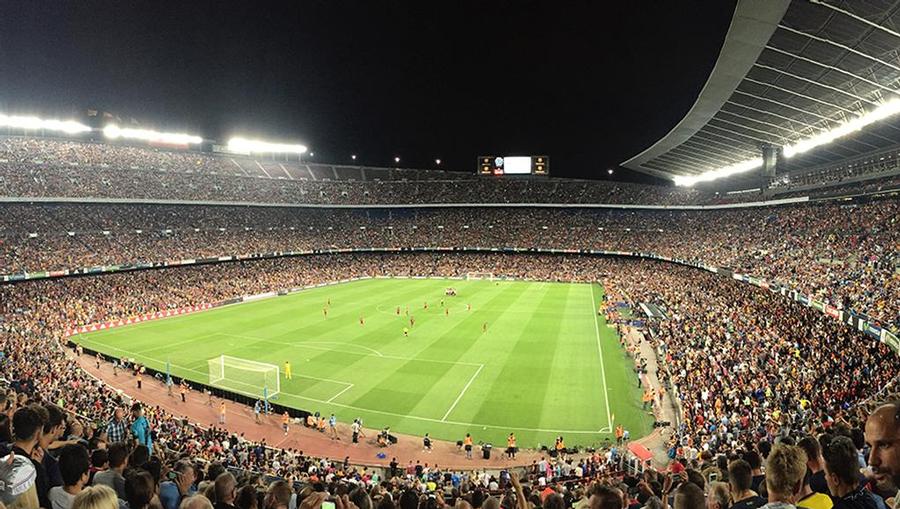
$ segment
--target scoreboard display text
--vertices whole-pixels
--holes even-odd
[[[480,156],[478,160],[478,167],[477,174],[485,176],[520,175],[540,175],[544,176],[549,175],[549,158],[545,156]]]

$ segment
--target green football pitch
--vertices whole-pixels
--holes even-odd
[[[281,371],[279,392],[272,402],[327,415],[334,412],[342,423],[361,417],[365,426],[416,435],[430,433],[432,437],[454,441],[470,432],[476,442],[484,441],[504,446],[507,433],[516,432],[520,448],[551,444],[561,434],[569,445],[595,445],[612,436],[614,424],[622,424],[635,438],[650,432],[652,418],[642,409],[633,366],[619,344],[615,331],[596,312],[603,293],[600,285],[511,281],[423,279],[369,279],[315,288],[287,295],[76,336],[75,340],[85,347],[118,357],[126,356],[162,372],[168,364],[171,374],[204,384],[209,382],[209,360],[224,355],[277,365]],[[415,321],[406,338],[402,331],[409,325],[406,308]],[[285,380],[284,361],[291,362],[292,379]],[[444,296],[447,287],[455,287],[458,296]]]

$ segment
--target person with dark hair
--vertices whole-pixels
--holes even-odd
[[[759,452],[753,451],[748,451],[743,455],[743,459],[748,463],[751,469],[752,480],[750,489],[758,493],[765,479],[765,475],[762,471],[762,458]]]
[[[624,500],[621,492],[617,489],[603,484],[596,483],[589,489],[590,496],[588,501],[589,509],[624,509]]]
[[[93,480],[96,473],[108,469],[109,465],[109,461],[108,450],[99,448],[92,450],[90,458],[91,460],[91,468],[90,468],[88,485],[93,485]]]
[[[682,482],[675,492],[673,509],[705,509],[706,502],[703,490],[692,482]]]
[[[46,497],[49,493],[49,488],[55,487],[64,485],[58,462],[55,456],[49,452],[54,444],[61,438],[65,431],[66,425],[66,415],[60,408],[54,405],[47,405],[42,408],[44,408],[47,419],[44,424],[41,438],[38,445],[43,452],[42,461],[47,475],[48,485],[48,489],[41,500],[47,502],[47,506],[42,505],[42,507],[50,507],[50,501]]]
[[[865,425],[865,440],[871,448],[868,459],[868,463],[874,471],[876,480],[883,480],[888,477],[894,485],[900,487],[900,400],[879,406],[868,418]]]
[[[830,494],[825,477],[821,447],[818,441],[814,437],[807,435],[802,438],[797,445],[803,449],[807,456],[807,467],[808,471],[809,485],[812,491],[817,493]]]
[[[879,505],[873,495],[860,483],[858,457],[858,451],[850,438],[843,436],[838,436],[833,439],[823,451],[825,463],[826,480],[833,498],[835,509],[877,509]]]
[[[33,453],[39,451],[38,443],[43,432],[43,425],[44,421],[42,413],[32,406],[26,406],[18,409],[14,414],[12,420],[13,441],[12,452],[17,456],[29,459],[35,471],[35,483],[17,498],[17,502],[26,507],[37,506],[40,502],[40,493],[46,493],[49,489],[43,464],[34,458]]]
[[[60,449],[58,460],[60,470],[64,485],[51,488],[48,495],[52,505],[52,509],[70,509],[77,494],[81,492],[83,488],[87,483],[89,478],[90,462],[88,452],[83,446],[74,444],[65,446]]]
[[[730,509],[756,509],[766,504],[766,500],[759,496],[757,492],[751,489],[752,483],[752,470],[750,464],[746,461],[742,459],[737,459],[728,464],[728,482],[733,503]]]
[[[128,444],[124,442],[118,442],[110,445],[107,451],[108,453],[109,466],[106,470],[95,473],[93,481],[93,485],[104,485],[113,489],[116,493],[118,498],[122,500],[126,500],[125,489],[125,479],[124,474],[128,463],[129,451]]]
[[[258,509],[258,505],[257,490],[255,486],[247,485],[243,485],[237,492],[235,499],[235,507],[238,509]]]
[[[136,445],[142,445],[147,447],[149,453],[152,453],[152,439],[149,421],[147,419],[144,415],[141,403],[134,403],[132,406],[132,413],[133,421],[131,427],[131,432],[134,438]]]
[[[153,498],[156,494],[156,486],[151,475],[146,471],[138,469],[130,471],[125,483],[126,500],[128,503],[128,509],[146,509],[150,504]]]
[[[128,463],[131,468],[141,468],[146,469],[146,465],[150,458],[150,451],[145,445],[137,445],[131,452]]]

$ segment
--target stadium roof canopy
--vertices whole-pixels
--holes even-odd
[[[786,147],[818,136],[873,111],[888,101],[900,100],[900,0],[739,0],[719,57],[695,104],[671,131],[646,150],[622,163],[624,167],[670,179],[680,176],[693,176],[760,158],[762,146]],[[897,145],[900,140],[900,124],[896,117],[868,125],[860,130],[779,162],[779,171],[825,165]]]

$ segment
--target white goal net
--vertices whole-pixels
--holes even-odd
[[[489,272],[469,272],[465,275],[467,280],[488,280],[493,281],[494,277],[493,273]]]
[[[215,387],[242,394],[267,399],[272,397],[280,392],[280,374],[279,367],[275,365],[222,355],[208,360],[209,376],[209,385]]]

